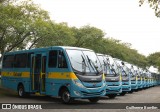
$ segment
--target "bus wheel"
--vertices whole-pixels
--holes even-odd
[[[116,94],[110,94],[107,96],[111,99],[113,99],[118,95]]]
[[[133,93],[133,90],[132,90],[127,93]]]
[[[99,97],[94,97],[96,98],[89,98],[88,100],[93,103],[97,103],[99,101]]]
[[[127,92],[123,92],[119,94],[122,96],[124,96],[126,93]]]
[[[68,104],[73,102],[74,98],[72,98],[68,90],[66,89],[64,90],[63,90],[61,94],[61,98],[63,103]]]
[[[25,97],[25,93],[23,85],[19,85],[18,88],[18,93],[19,97]]]

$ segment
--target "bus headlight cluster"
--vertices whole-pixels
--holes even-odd
[[[78,95],[76,96],[81,96],[81,95],[78,91],[74,91],[74,94]]]
[[[120,81],[120,86],[122,86],[122,81]]]
[[[102,87],[106,86],[106,81],[103,81],[103,83]]]
[[[81,88],[86,88],[81,84],[83,83],[80,83],[75,80],[73,80],[74,84]]]

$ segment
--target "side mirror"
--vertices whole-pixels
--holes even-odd
[[[121,62],[122,65],[125,65],[124,62]]]

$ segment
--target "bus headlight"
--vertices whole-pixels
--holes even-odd
[[[76,96],[81,96],[81,95],[78,91],[74,91],[74,94],[78,95]]]
[[[103,81],[103,83],[102,87],[106,86],[106,81]]]
[[[83,83],[80,83],[75,80],[73,80],[74,84],[81,88],[86,88],[81,84]]]

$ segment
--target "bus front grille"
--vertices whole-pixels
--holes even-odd
[[[99,92],[89,92],[81,91],[81,93],[85,96],[93,96],[98,95],[96,96],[103,95],[101,94],[105,91],[103,90]]]

